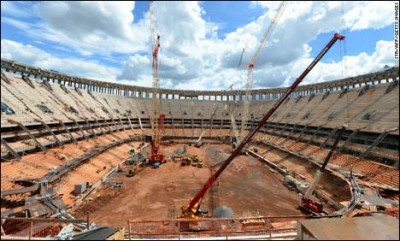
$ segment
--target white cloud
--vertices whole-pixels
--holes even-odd
[[[371,55],[364,52],[361,53],[356,56],[345,56],[343,60],[338,62],[332,62],[326,63],[322,62],[317,64],[303,82],[302,85],[339,79],[373,72],[383,70],[385,65],[392,66],[396,64],[394,57],[394,41],[385,41],[381,40],[376,43],[375,50]],[[285,86],[291,85],[294,79],[298,77],[311,62],[313,59],[309,57],[305,57],[291,66],[289,66],[292,70],[285,82]]]
[[[32,16],[32,13],[28,11],[27,11],[19,6],[18,7],[18,2],[10,1],[1,1],[1,12],[3,16],[3,14],[21,18],[27,18]]]
[[[226,89],[233,83],[236,90],[245,88],[246,71],[241,71],[238,66],[243,47],[247,48],[241,64],[247,65],[270,22],[278,3],[268,2],[252,2],[251,7],[261,7],[266,10],[265,14],[244,26],[226,34],[223,39],[217,39],[218,24],[204,21],[204,11],[198,2],[155,2],[154,7],[156,21],[155,30],[161,37],[161,48],[159,56],[159,68],[160,86],[165,88],[198,89]],[[118,70],[93,62],[102,74],[97,74],[93,71],[89,73],[85,70],[77,75],[88,77],[86,73],[104,80],[103,73],[111,79],[115,79],[120,83],[128,83],[145,86],[151,86],[152,75],[149,36],[149,15],[147,11],[139,22],[133,23],[135,16],[131,13],[136,4],[129,2],[42,2],[34,8],[43,21],[38,24],[2,16],[3,21],[25,32],[29,37],[39,41],[49,41],[60,44],[54,46],[66,52],[70,49],[90,58],[94,55],[99,55],[108,60],[112,59],[114,54],[118,54],[122,68]],[[322,34],[346,29],[351,30],[347,37],[351,37],[352,31],[381,28],[393,23],[393,2],[325,2],[291,2],[276,27],[266,47],[262,51],[256,63],[253,80],[255,88],[286,86],[298,76],[311,61],[311,47],[307,44]],[[349,75],[355,75],[381,68],[383,64],[393,65],[393,55],[394,51],[390,51],[392,42],[378,41],[374,54],[361,53],[356,56],[347,56],[345,60],[349,67]],[[304,82],[326,81],[341,77],[341,63],[330,63],[320,62]],[[31,46],[23,45],[19,47],[28,48],[27,53],[12,52],[14,56],[20,55],[30,63],[39,63],[37,55],[32,53],[38,50]],[[77,66],[78,71],[84,67]],[[86,66],[81,59],[82,66]]]
[[[286,15],[283,20],[284,21],[288,19],[297,19],[302,16],[312,13],[308,20],[311,22],[320,21],[325,15],[329,15],[329,18],[339,18],[345,23],[341,22],[342,26],[340,27],[346,27],[351,30],[374,29],[381,28],[393,23],[394,9],[394,5],[395,1],[344,1],[340,2],[328,1],[315,2],[305,1],[303,2],[292,2],[288,5],[287,10],[291,14]],[[272,9],[277,6],[274,2],[260,1],[255,1],[253,5],[259,5],[267,9]]]
[[[63,73],[67,73],[71,75],[108,81],[115,81],[115,76],[118,74],[119,70],[113,67],[105,66],[95,62],[91,62],[73,58],[59,58],[31,45],[26,45],[6,39],[1,39],[1,58],[5,58],[15,60],[19,62],[45,69],[53,69]]]
[[[128,60],[124,62],[124,66],[123,70],[121,74],[117,76],[117,79],[124,80],[122,79],[131,80],[136,80],[140,78],[140,76],[145,75],[151,75],[151,68],[150,70],[151,60],[147,57],[149,56],[144,56],[136,54],[132,56],[128,58]]]
[[[393,23],[394,13],[394,1],[376,1],[374,2],[359,2],[357,6],[355,3],[346,13],[344,17],[346,23],[350,28],[352,30],[372,29],[376,29],[381,28]],[[344,2],[345,5],[350,3]]]
[[[159,57],[159,75],[161,79],[160,86],[165,87],[172,84],[176,86],[179,82],[186,81],[199,77],[204,69],[203,49],[199,48],[205,39],[207,34],[215,32],[215,25],[206,22],[202,18],[202,10],[197,2],[154,2],[155,28],[155,32],[160,35],[160,43],[161,47]],[[133,58],[129,58],[124,64],[123,74],[117,77],[120,79],[137,79],[140,75],[147,79],[151,79],[151,71],[150,54],[144,58],[140,58],[135,54]],[[130,77],[126,73],[133,73]]]
[[[62,33],[66,34],[75,39],[83,40],[89,43],[94,43],[98,42],[100,37],[111,37],[127,39],[133,34],[132,31],[131,24],[133,20],[133,16],[131,12],[134,8],[135,3],[130,1],[124,2],[83,2],[65,2],[52,1],[48,2],[43,2],[38,5],[39,14],[52,29],[55,29]]]
[[[87,2],[83,1],[77,2],[49,1],[44,1],[35,4],[32,8],[38,17],[43,20],[39,23],[25,22],[21,20],[2,18],[2,20],[24,31],[27,36],[34,39],[44,41],[50,41],[54,44],[63,46],[71,49],[85,56],[89,56],[95,54],[107,56],[113,53],[120,53],[125,54],[148,50],[149,33],[148,22],[145,18],[133,25],[134,18],[132,11],[134,8],[134,2],[119,2],[115,1],[111,2]]]

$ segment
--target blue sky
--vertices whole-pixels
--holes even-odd
[[[346,29],[347,30],[340,32],[344,35],[346,35],[346,51],[348,55],[357,55],[363,52],[370,54],[375,51],[375,43],[379,40],[385,40],[389,41],[393,40],[393,33],[394,23],[386,27],[378,29],[371,29],[354,31],[350,32]],[[332,36],[334,32],[326,33],[317,36],[317,38],[309,43],[312,48],[311,56],[316,56],[319,52],[326,44]],[[337,61],[340,60],[340,51],[336,51],[329,55],[328,56],[329,60],[333,60]]]
[[[56,69],[64,73],[107,81],[147,86],[151,86],[150,42],[148,13],[149,9],[149,2],[91,2],[17,2],[1,1],[1,57],[44,68]],[[161,35],[160,69],[161,87],[187,89],[226,89],[233,84],[235,89],[245,88],[246,70],[237,67],[242,50],[246,46],[244,63],[248,63],[275,13],[277,3],[263,2],[252,2],[207,1],[203,2],[155,2],[156,32]],[[266,46],[259,57],[253,77],[254,88],[269,88],[288,85],[293,79],[297,77],[333,36],[335,31],[346,35],[346,63],[349,70],[348,76],[380,70],[383,65],[395,65],[393,45],[394,2],[348,2],[344,3],[324,2],[293,2],[288,5]],[[338,42],[311,73],[305,83],[313,83],[346,77],[338,68],[343,60]]]

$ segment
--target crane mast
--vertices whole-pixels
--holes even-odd
[[[209,178],[200,190],[192,200],[187,208],[183,210],[181,217],[192,217],[197,215],[199,206],[202,199],[207,191],[213,184],[219,176],[236,156],[240,153],[241,150],[259,130],[266,122],[270,117],[279,107],[292,92],[302,81],[327,52],[334,44],[338,40],[342,40],[346,37],[336,33],[330,41],[325,47],[311,63],[296,80],[285,92],[268,112],[260,121],[257,125],[255,129],[248,133],[247,135],[235,150],[231,154],[222,164],[218,170]]]
[[[155,20],[154,19],[154,10],[153,1],[150,1],[150,25],[151,33],[152,55],[152,108],[150,116],[151,120],[152,134],[151,150],[149,158],[150,163],[159,162],[163,161],[163,156],[160,152],[160,126],[162,126],[165,116],[162,113],[158,119],[159,112],[158,107],[158,90],[159,86],[158,69],[158,54],[160,46],[160,36],[155,34],[154,25]]]
[[[261,41],[254,55],[250,61],[247,70],[248,68],[246,87],[245,95],[246,97],[244,103],[241,123],[241,127],[239,139],[236,143],[240,143],[243,139],[249,114],[249,109],[251,93],[252,88],[253,84],[253,74],[254,66],[262,49],[266,44],[278,22],[284,11],[288,3],[287,1],[282,1],[278,7],[275,15],[272,19],[270,24]],[[244,50],[243,48],[242,55],[240,61],[241,62]]]

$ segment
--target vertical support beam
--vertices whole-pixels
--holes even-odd
[[[324,148],[331,137],[336,133],[337,129],[333,129],[330,133],[326,139],[320,146],[322,148]]]
[[[343,145],[339,147],[338,152],[341,152],[351,141],[358,132],[357,128],[356,130],[354,130],[351,134],[346,140]]]
[[[182,131],[182,135],[185,136],[185,130],[184,132],[185,127],[184,123],[184,119],[182,109],[181,112],[181,121]]]
[[[362,153],[360,157],[363,158],[365,158],[372,149],[381,143],[382,140],[386,137],[388,133],[386,131],[382,133],[381,133],[367,149],[364,153]]]
[[[33,221],[29,220],[29,229],[28,236],[28,240],[31,240],[33,235]]]
[[[54,138],[57,143],[59,146],[63,146],[63,143],[59,140],[55,134],[47,124],[46,122],[45,124],[45,122],[38,119],[35,119],[35,121],[40,122],[48,131]]]
[[[273,135],[278,136],[278,135],[275,131],[277,130],[276,125],[277,124],[271,124],[272,130]]]
[[[74,118],[73,120],[75,124],[81,132],[85,139],[86,140],[88,141],[88,138],[86,134],[84,133],[82,128]]]
[[[305,130],[307,129],[308,125],[305,125],[304,127],[297,138],[296,137],[296,141],[300,141],[302,136],[303,135]]]
[[[130,119],[129,116],[127,116],[131,130],[134,130]]]
[[[9,146],[7,142],[2,138],[1,139],[1,144],[5,146],[16,159],[19,160],[21,159],[21,156],[10,147],[12,146]]]
[[[120,123],[124,131],[125,129],[126,131],[126,129],[122,120],[121,117],[119,117]]]
[[[116,132],[117,130],[116,122],[114,118],[110,119],[112,120],[112,123],[110,123],[110,133]]]
[[[93,129],[92,126],[89,122],[87,118],[85,118],[85,120],[90,130],[93,135],[93,136],[97,138],[97,135]]]
[[[120,123],[115,119],[113,117],[113,123],[115,127],[115,132],[118,131],[122,130],[121,129],[121,127],[119,127]]]
[[[283,133],[285,129],[286,131],[286,128],[288,124],[289,123],[285,123],[281,128],[280,136],[283,137]]]
[[[8,119],[8,120],[10,123],[14,123],[18,125],[21,129],[25,131],[28,135],[36,144],[42,151],[46,152],[47,150],[47,148],[42,145],[30,132],[24,125],[19,122],[12,120]]]
[[[192,137],[194,137],[194,116],[193,109],[194,111],[193,105],[193,101],[191,101],[191,108],[192,106],[191,111],[191,115],[192,113],[191,119],[191,123],[192,133]]]
[[[103,117],[104,122],[107,126],[107,132],[105,133],[111,133],[111,130],[109,122],[104,118],[106,117]]]
[[[101,131],[104,136],[105,134],[104,129],[103,128],[96,118],[95,117],[96,124],[97,122],[98,127]]]
[[[239,135],[238,130],[235,119],[233,115],[234,114],[230,114],[231,120],[231,128],[233,136],[236,138],[236,141],[239,141]]]
[[[65,125],[63,121],[59,119],[57,119],[60,123],[61,125],[64,129],[70,136],[74,143],[76,144],[77,142],[75,138]]]
[[[203,118],[201,116],[201,131],[203,131]]]
[[[210,118],[210,137],[212,137],[213,122],[214,118],[215,115],[218,108],[218,105],[214,110]]]
[[[177,136],[177,133],[175,127],[174,121],[174,117],[172,116],[172,110],[170,104],[171,103],[168,103],[169,109],[169,113],[171,113],[170,115],[171,119],[171,125],[175,136]]]
[[[308,145],[311,144],[316,136],[316,135],[320,129],[321,128],[321,124],[320,126],[318,126],[316,130],[314,132],[312,136],[307,142]]]
[[[179,102],[181,117],[181,123],[182,131],[182,135],[185,136],[184,127],[184,123],[183,112],[181,102]]]
[[[224,115],[223,117],[223,112],[221,112],[222,116],[221,114],[220,123],[220,131],[219,132],[221,137],[222,135],[221,131],[222,132],[223,121]]]

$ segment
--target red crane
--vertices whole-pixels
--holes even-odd
[[[325,169],[337,146],[342,136],[342,135],[346,128],[347,127],[343,126],[333,144],[321,167],[316,173],[313,180],[304,195],[301,199],[300,202],[299,209],[307,213],[311,213],[315,215],[318,215],[323,212],[323,208],[322,204],[315,202],[311,199],[312,194],[315,190],[316,186],[325,170]]]
[[[160,47],[160,34],[155,37],[154,24],[154,16],[153,3],[154,2],[150,1],[150,24],[151,32],[152,54],[152,72],[153,76],[152,89],[152,108],[150,117],[151,117],[152,136],[151,145],[151,150],[148,157],[150,164],[154,164],[158,162],[162,163],[164,159],[164,155],[162,153],[160,149],[160,143],[161,139],[160,134],[160,129],[163,125],[165,117],[165,115],[161,113],[159,116],[158,96],[159,79],[158,76],[158,55]]]
[[[223,163],[219,169],[211,176],[201,189],[191,201],[186,209],[183,209],[181,217],[195,217],[200,214],[199,211],[199,207],[202,199],[207,191],[213,184],[219,176],[231,162],[240,152],[241,150],[259,130],[276,110],[285,100],[290,94],[301,82],[313,68],[321,59],[334,44],[338,40],[342,40],[346,37],[336,33],[330,41],[325,47],[306,69],[287,90],[285,93],[275,104],[262,119],[258,124],[256,128],[249,133],[239,145],[232,153]]]

